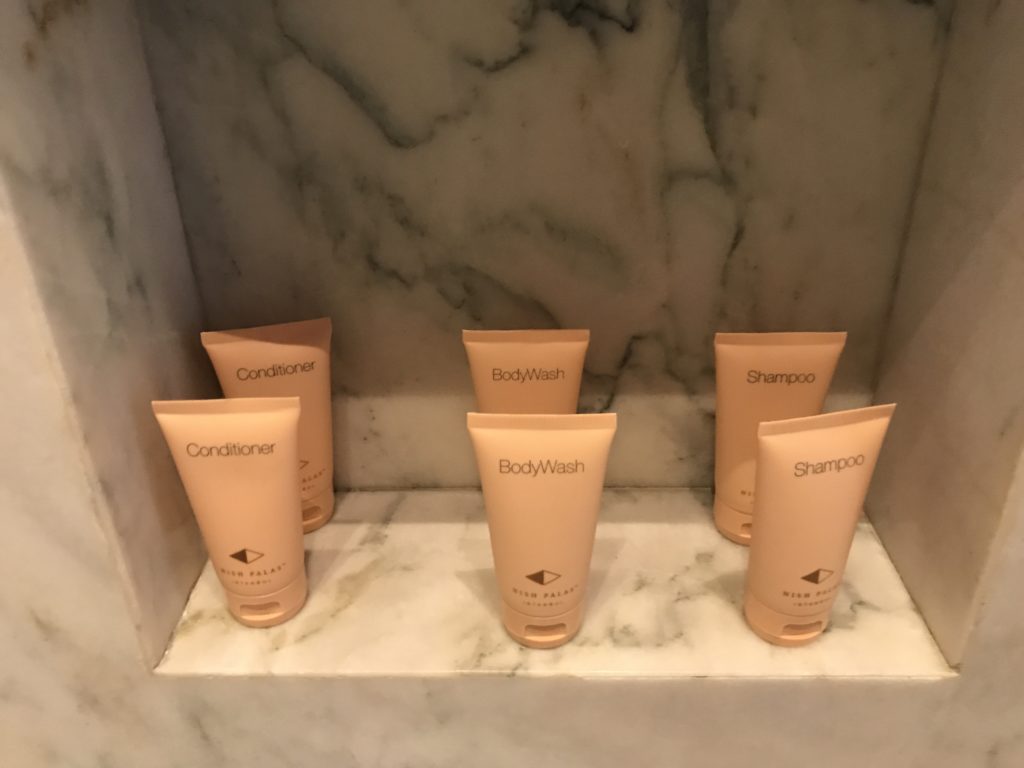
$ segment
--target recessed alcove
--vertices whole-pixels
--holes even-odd
[[[1006,504],[1024,437],[1019,358],[991,342],[1022,335],[1017,307],[1024,280],[1014,233],[1017,129],[992,117],[970,66],[945,60],[948,3],[809,3],[799,14],[765,13],[759,4],[496,4],[425,27],[408,8],[385,24],[369,10],[297,2],[192,4],[139,0],[138,15],[69,7],[47,39],[58,55],[20,63],[81,87],[66,102],[26,76],[10,77],[12,98],[32,120],[13,123],[11,161],[3,166],[4,216],[42,308],[100,518],[147,661],[164,675],[427,675],[477,673],[590,677],[945,677],[961,662],[1013,511]],[[707,516],[715,415],[711,338],[716,330],[848,330],[849,334],[828,409],[891,400],[900,404],[868,504],[832,631],[808,649],[774,650],[746,632],[737,605],[745,552],[716,536]],[[215,396],[216,388],[198,342],[198,331],[319,316],[332,316],[338,518],[308,540],[313,586],[310,602],[295,621],[267,632],[235,626],[220,603],[189,508],[148,407],[150,399]],[[458,332],[462,327],[590,327],[582,408],[619,413],[586,626],[577,641],[553,653],[520,650],[505,637],[493,612],[486,533],[463,416],[473,401]],[[96,50],[125,50],[112,64],[67,29],[89,22]],[[56,134],[71,116],[91,130]],[[43,174],[50,154],[65,165]]]

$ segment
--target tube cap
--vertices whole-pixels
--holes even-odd
[[[280,590],[269,594],[256,596],[244,595],[226,591],[227,602],[230,613],[241,623],[251,627],[269,627],[283,623],[298,613],[305,603],[308,591],[306,574],[303,570],[302,575]]]
[[[790,647],[804,645],[811,642],[821,635],[829,623],[830,610],[809,615],[795,616],[777,612],[767,607],[748,591],[744,599],[744,615],[749,626],[761,639],[776,645]]]
[[[585,600],[581,600],[577,606],[565,613],[546,617],[537,617],[523,614],[509,607],[506,603],[502,602],[502,619],[505,629],[515,641],[529,648],[545,649],[561,646],[573,638],[580,629],[585,607]]]
[[[714,520],[717,528],[722,535],[734,542],[749,547],[751,539],[751,531],[753,516],[729,506],[716,495],[713,506]]]
[[[328,489],[314,497],[302,500],[302,510],[303,532],[308,533],[320,528],[330,520],[334,512],[335,496],[333,488],[329,487]]]

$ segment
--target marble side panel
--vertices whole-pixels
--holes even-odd
[[[149,660],[158,659],[201,564],[202,552],[196,527],[148,406],[152,398],[207,396],[214,391],[197,343],[200,312],[163,144],[153,105],[134,10],[129,2],[32,2],[0,7],[0,192],[7,202],[1,214],[11,239],[2,258],[23,259],[30,267],[33,280],[12,286],[40,296],[75,422],[85,441],[83,456],[98,503],[97,509],[130,592],[131,610]],[[5,323],[20,324],[21,317],[5,314]],[[12,359],[11,375],[16,375],[20,365]]]
[[[481,496],[477,491],[352,492],[342,499],[332,523],[308,538],[311,597],[298,617],[273,630],[251,630],[240,625],[227,614],[217,576],[207,568],[196,587],[159,673],[200,675],[399,676],[423,677],[492,674],[508,676],[593,678],[782,677],[854,677],[941,678],[951,674],[868,523],[860,528],[830,628],[821,640],[801,649],[783,649],[761,641],[747,628],[740,611],[748,550],[725,540],[713,527],[706,490],[622,490],[606,492],[595,545],[585,624],[572,642],[551,652],[523,649],[507,636],[498,617],[499,602]]]
[[[900,401],[868,507],[882,539],[949,660],[958,662],[989,584],[988,571],[1001,544],[1008,489],[1024,445],[1024,315],[1020,312],[1024,285],[1024,86],[1019,75],[1024,64],[1024,8],[1014,3],[965,4],[957,11],[927,156],[918,194],[877,395],[878,401]]]
[[[977,760],[971,756],[971,741],[976,739],[990,744],[986,754],[986,764],[1001,768],[1010,768],[1024,763],[1024,717],[1021,712],[1021,692],[1024,688],[1024,615],[1020,609],[1020,586],[1024,581],[1024,456],[1022,456],[1008,494],[1005,511],[999,527],[998,541],[989,563],[985,598],[979,606],[976,624],[964,651],[961,684],[956,696],[950,699],[938,719],[939,727],[935,736],[935,747],[965,765]],[[989,716],[977,719],[972,727],[972,738],[967,738],[955,728],[941,725],[970,721],[975,713],[982,710],[990,712]]]
[[[711,336],[715,330],[847,329],[851,340],[836,384],[840,402],[867,402],[944,38],[945,6],[896,0],[558,2],[490,1],[336,3],[301,0],[206,2],[141,1],[147,49],[206,316],[218,328],[330,314],[333,318],[338,480],[348,487],[468,485],[476,481],[461,416],[473,399],[458,331],[465,327],[590,327],[593,331],[582,407],[620,412],[619,448],[608,469],[611,484],[708,486],[713,426]]]

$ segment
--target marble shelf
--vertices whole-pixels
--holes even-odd
[[[428,677],[468,675],[563,676],[581,678],[636,678],[726,677],[733,678],[884,677],[937,679],[952,675],[869,523],[861,523],[830,630],[816,643],[800,649],[781,649],[762,642],[748,630],[739,611],[747,550],[718,536],[711,522],[708,491],[697,489],[619,489],[606,491],[595,547],[587,620],[575,641],[559,649],[545,651],[522,649],[500,627],[486,524],[478,490],[429,490],[350,493],[340,497],[335,520],[307,538],[311,594],[302,612],[288,623],[272,629],[248,629],[234,622],[224,609],[217,580],[207,563],[157,672],[166,675]]]

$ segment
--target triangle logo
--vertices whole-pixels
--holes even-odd
[[[833,575],[834,571],[827,569],[817,569],[801,577],[804,580],[816,584],[820,584],[825,581]]]
[[[541,570],[534,573],[526,575],[526,578],[541,585],[547,585],[560,578],[561,578],[561,575],[547,570]]]
[[[264,556],[264,554],[253,550],[246,549],[242,549],[229,555],[231,557],[243,563],[248,564],[255,562]]]

